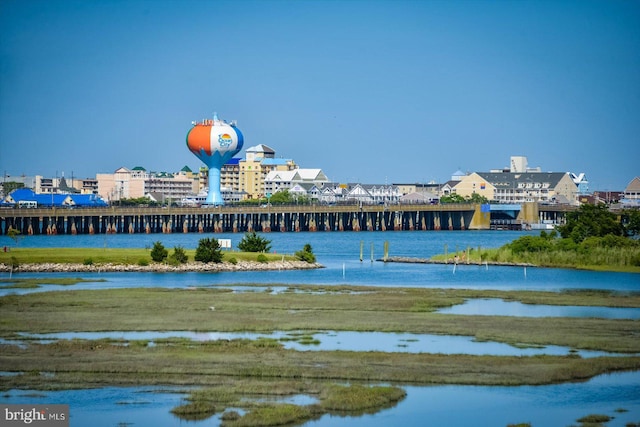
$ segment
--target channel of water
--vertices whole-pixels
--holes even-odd
[[[482,299],[470,299],[461,304],[456,305],[438,310],[437,312],[441,314],[470,315],[510,316],[519,317],[569,317],[592,318],[619,319],[627,319],[640,320],[640,308],[603,307],[595,306],[564,306],[544,305],[526,304],[516,301],[505,301],[501,299]]]

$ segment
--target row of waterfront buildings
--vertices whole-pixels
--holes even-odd
[[[492,202],[508,204],[530,202],[566,204],[576,204],[588,202],[620,202],[637,206],[640,202],[640,177],[634,177],[624,191],[591,193],[585,173],[555,172],[544,172],[539,168],[529,168],[526,156],[511,156],[509,167],[485,172],[455,172],[446,183],[373,184],[355,183],[337,183],[330,180],[321,169],[300,168],[292,159],[276,158],[274,149],[262,144],[247,149],[244,158],[234,158],[222,167],[220,176],[222,193],[226,203],[237,202],[248,199],[267,199],[277,192],[286,190],[296,199],[330,204],[339,203],[391,204],[404,203],[438,203],[440,198],[454,194],[467,198],[476,194]],[[122,200],[146,197],[156,202],[195,206],[205,199],[208,186],[208,169],[202,166],[196,173],[186,166],[177,172],[151,172],[142,167],[127,168],[123,166],[112,173],[98,173],[95,178],[77,179],[64,177],[46,178],[41,176],[29,177],[4,176],[0,193],[2,205],[18,203],[12,195],[12,190],[19,187],[30,188],[41,205],[53,204],[74,205],[74,194],[88,196],[87,201],[96,201],[98,197],[107,204],[117,204]],[[19,194],[24,198],[30,194],[24,191]],[[61,194],[68,197],[45,197]]]

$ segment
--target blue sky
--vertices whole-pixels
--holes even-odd
[[[585,172],[595,190],[622,190],[640,171],[640,1],[363,1],[316,1],[0,0],[0,171],[12,175],[29,175],[91,177],[123,167],[144,166],[147,170],[176,171],[187,165],[195,170],[202,164],[187,148],[184,140],[193,120],[212,117],[215,110],[222,119],[236,120],[245,137],[245,147],[268,144],[278,157],[291,158],[303,168],[322,168],[331,179],[342,182],[391,183],[447,181],[455,170],[481,171],[508,166],[510,155],[527,155],[530,166],[539,166],[545,171]]]

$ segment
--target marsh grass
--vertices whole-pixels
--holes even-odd
[[[314,417],[314,413],[309,406],[302,406],[290,404],[272,404],[255,408],[236,419],[223,421],[221,427],[248,427],[253,426],[257,427],[268,426],[277,426],[286,425],[309,420]]]
[[[208,414],[208,408],[215,406],[219,408],[242,408],[245,412],[244,416],[237,413],[230,417],[223,418],[223,426],[259,426],[282,425],[305,421],[322,416],[327,413],[357,415],[366,411],[374,413],[383,408],[392,406],[405,397],[406,393],[402,388],[389,386],[337,385],[333,383],[311,383],[307,381],[290,381],[286,382],[272,381],[244,381],[234,385],[224,385],[194,391],[187,399],[190,403],[177,407],[180,411],[187,410],[184,416],[176,410],[172,411],[182,419],[192,419],[195,408],[202,408],[202,416]],[[243,398],[248,395],[286,396],[301,393],[319,396],[319,404],[299,405],[277,402],[266,403]]]
[[[379,386],[371,387],[360,385],[351,385],[347,386],[337,385],[332,385],[325,390],[321,397],[321,407],[330,411],[363,411],[368,409],[386,407],[401,400],[406,396],[406,392],[401,388],[389,386]]]
[[[640,258],[640,246],[619,248],[593,246],[583,250],[564,250],[558,249],[542,251],[534,251],[514,252],[508,244],[500,248],[488,249],[472,249],[468,252],[462,251],[457,253],[460,257],[464,256],[464,261],[459,262],[464,263],[468,262],[481,264],[485,262],[496,263],[530,264],[543,267],[574,268],[602,271],[616,271],[640,273],[640,267],[637,263]],[[437,261],[453,260],[455,253],[446,255],[440,254],[432,257],[431,259]]]
[[[279,338],[278,341],[283,342],[297,342],[303,345],[318,345],[322,342],[319,340],[314,338],[313,334],[299,333],[294,332],[288,334],[284,337]]]
[[[17,332],[41,333],[69,331],[94,331],[189,331],[249,332],[300,331],[301,335],[290,336],[314,345],[314,331],[366,331],[423,333],[471,336],[480,341],[495,341],[521,346],[561,345],[572,348],[621,352],[640,352],[640,341],[629,338],[640,333],[638,321],[588,318],[525,318],[501,316],[482,316],[448,315],[412,310],[417,299],[429,305],[447,306],[471,298],[492,298],[561,305],[596,305],[622,307],[639,307],[639,294],[610,294],[587,292],[565,293],[423,289],[397,289],[350,287],[351,293],[325,293],[296,292],[273,294],[258,292],[234,293],[225,288],[206,288],[192,289],[142,288],[90,290],[8,295],[0,298],[0,308],[3,314],[0,324],[0,337]],[[259,345],[266,346],[280,345],[275,339],[262,339]],[[312,286],[300,286],[296,288],[318,290]]]
[[[6,344],[1,346],[0,359],[4,370],[23,374],[0,377],[0,390],[8,390],[16,388],[51,390],[93,387],[143,385],[179,385],[204,387],[191,391],[184,404],[174,408],[173,413],[184,420],[200,420],[230,408],[243,408],[247,413],[224,422],[229,426],[246,425],[276,425],[307,420],[326,413],[355,415],[375,412],[395,404],[406,395],[400,387],[366,385],[385,383],[422,385],[435,384],[501,385],[548,384],[569,381],[581,381],[606,372],[640,369],[640,357],[608,357],[589,359],[553,356],[517,357],[327,351],[323,352],[301,352],[283,349],[279,343],[263,347],[259,342],[247,340],[204,342],[190,342],[175,340],[150,347],[139,345],[126,346],[109,340],[64,340],[46,344],[31,343],[24,348]],[[319,403],[310,405],[293,405],[252,400],[246,396],[289,396],[297,394],[318,395]]]
[[[606,423],[612,420],[613,418],[607,415],[597,414],[592,414],[581,418],[576,421],[581,423],[581,427],[604,427]]]
[[[80,278],[12,278],[10,279],[0,279],[0,284],[5,283],[9,283],[6,285],[0,285],[0,289],[29,289],[38,288],[42,285],[48,285],[71,286],[78,283],[89,282],[105,282],[105,279],[87,280]]]
[[[215,406],[209,402],[199,401],[194,402],[190,402],[186,404],[176,407],[171,410],[172,413],[182,419],[190,421],[197,421],[206,419],[210,417],[216,413]]]
[[[283,349],[280,343],[263,347],[259,342],[244,340],[158,344],[154,346],[126,346],[106,340],[62,340],[46,344],[30,343],[23,347],[1,344],[0,362],[6,372],[35,373],[0,377],[0,389],[23,388],[79,388],[110,384],[128,385],[181,384],[193,385],[218,384],[225,380],[246,382],[272,380],[288,383],[328,381],[429,384],[509,385],[535,385],[584,380],[603,373],[640,368],[640,356],[585,358],[569,356],[541,356],[527,357],[505,356],[487,356],[335,351],[303,352]]]
[[[271,423],[300,422],[327,413],[376,411],[401,399],[405,392],[395,387],[369,387],[368,384],[394,384],[537,385],[586,380],[602,373],[640,369],[640,356],[584,358],[575,355],[520,357],[337,351],[303,352],[285,349],[280,341],[270,338],[199,342],[181,338],[156,339],[153,347],[145,340],[60,340],[46,344],[24,339],[24,346],[0,344],[0,363],[4,371],[20,374],[0,377],[0,391],[17,388],[49,390],[127,385],[168,385],[201,386],[174,413],[184,419],[202,419],[229,408],[244,408],[248,412],[223,421],[228,426],[256,425],[258,419]],[[19,332],[105,331],[169,331],[173,330],[291,332],[288,338],[302,341],[312,339],[316,331],[380,331],[469,335],[477,339],[534,345],[554,344],[598,350],[640,352],[638,321],[570,318],[524,318],[500,316],[455,316],[415,310],[417,300],[422,308],[453,305],[470,298],[495,298],[571,305],[640,306],[640,295],[596,292],[519,292],[341,286],[335,293],[327,286],[288,286],[298,292],[268,294],[261,292],[231,293],[228,289],[208,288],[189,289],[145,288],[90,290],[8,295],[0,298],[0,337],[17,337]],[[317,404],[307,406],[246,401],[243,396],[288,396],[302,393],[320,397]]]

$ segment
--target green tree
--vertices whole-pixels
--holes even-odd
[[[466,199],[462,196],[456,193],[451,193],[451,194],[443,196],[439,199],[441,204],[452,203],[465,203]]]
[[[537,236],[523,236],[506,245],[506,246],[512,250],[514,254],[520,254],[526,252],[540,252],[547,251],[551,249],[551,244],[545,232],[545,235]]]
[[[16,246],[19,242],[19,238],[20,234],[21,234],[19,230],[10,226],[7,232],[7,234],[16,244]]]
[[[640,236],[640,210],[636,209],[628,209],[623,212],[622,217],[622,221],[625,232],[627,236]]]
[[[120,206],[157,206],[160,204],[146,197],[139,197],[137,198],[124,198],[118,201]]]
[[[271,241],[262,237],[258,236],[256,232],[247,232],[244,236],[238,245],[239,250],[246,252],[268,252],[271,247]]]
[[[3,190],[5,195],[9,194],[15,190],[20,188],[24,188],[24,183],[17,182],[13,181],[8,181],[3,183]]]
[[[187,262],[188,261],[188,257],[183,247],[179,246],[175,246],[177,247],[174,247],[174,251],[171,257],[172,260],[179,264],[183,264]]]
[[[305,244],[302,250],[296,252],[295,255],[299,260],[305,261],[309,263],[313,263],[317,260],[312,250],[312,248],[310,244]]]
[[[207,263],[211,262],[218,263],[222,262],[223,255],[219,244],[217,239],[213,238],[204,238],[199,240],[199,243],[195,253],[194,260],[202,262]]]
[[[466,198],[466,202],[467,201],[471,203],[481,204],[485,204],[489,202],[487,198],[477,193],[473,193],[472,195]]]
[[[570,238],[578,244],[589,237],[603,237],[609,234],[620,236],[624,236],[624,230],[616,215],[609,211],[608,206],[603,204],[596,205],[584,204],[577,211],[566,213],[566,223],[557,228],[562,238]]]
[[[313,201],[309,195],[305,195],[301,194],[302,195],[296,195],[295,198],[295,203],[298,204],[304,205],[308,205],[312,204]]]
[[[162,262],[166,259],[168,255],[168,251],[167,250],[160,241],[156,241],[152,249],[150,254],[153,261],[156,262]]]
[[[288,189],[284,189],[279,191],[275,193],[270,197],[269,202],[272,204],[290,204],[294,202],[292,195],[289,193]]]

